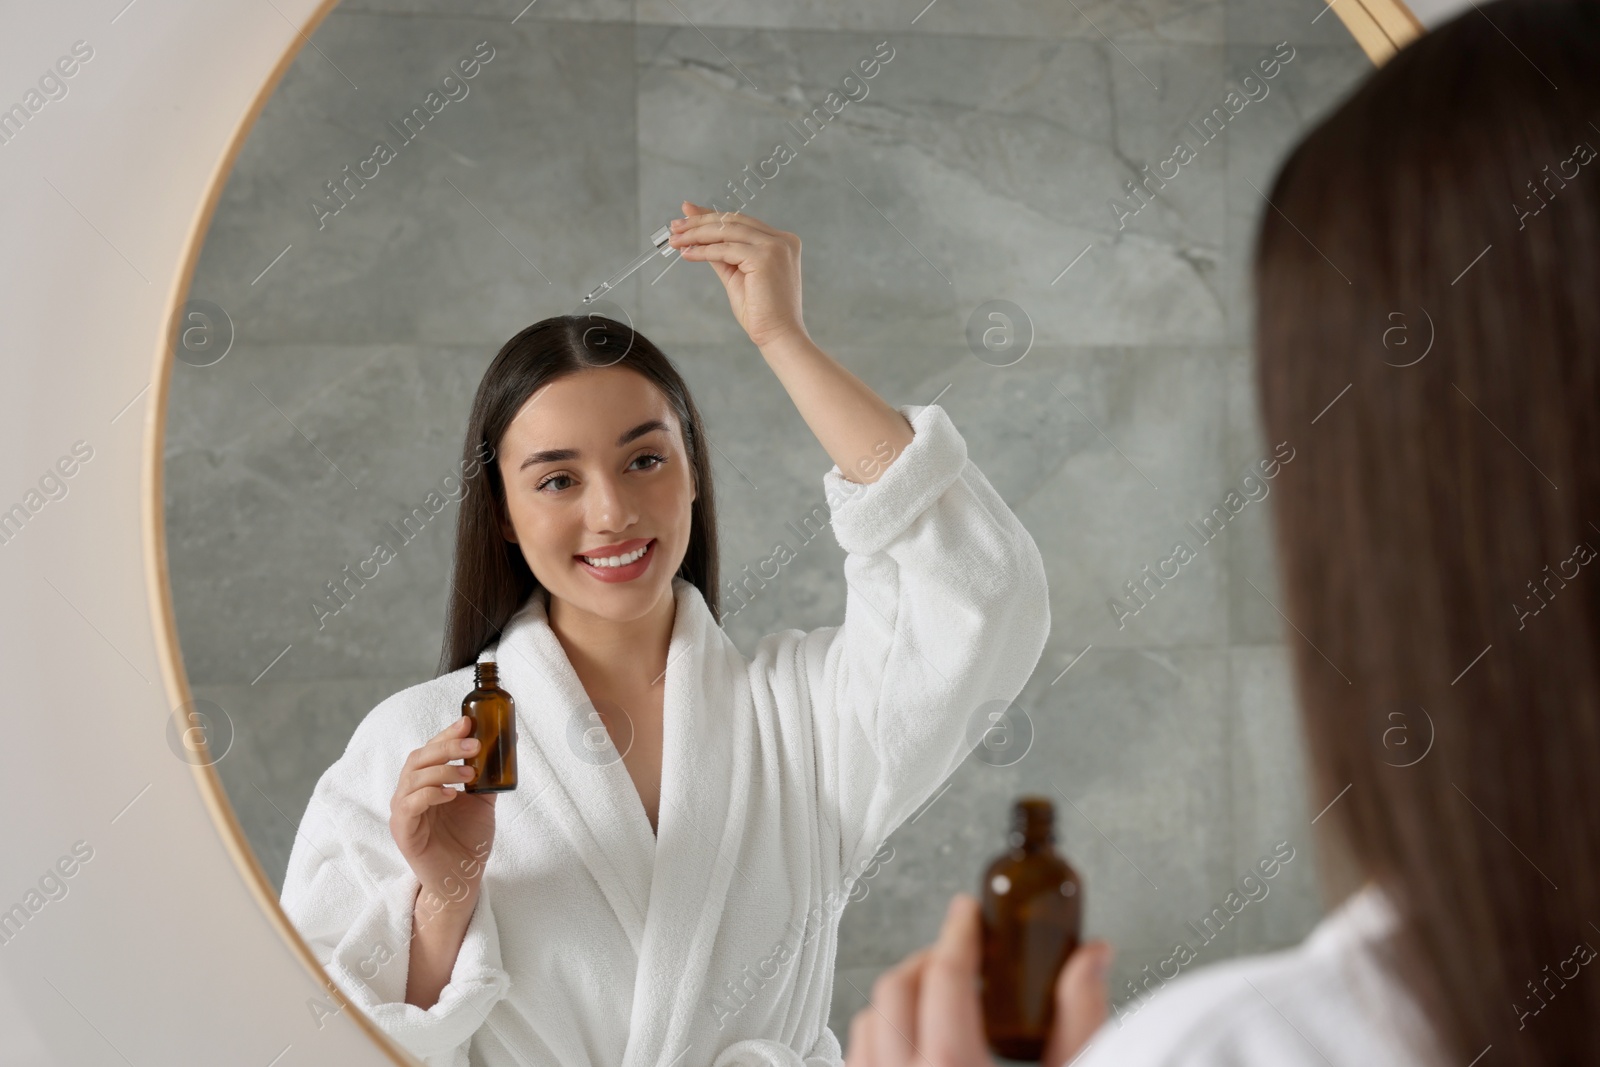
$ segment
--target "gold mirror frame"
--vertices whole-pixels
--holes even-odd
[[[163,502],[163,461],[169,381],[173,366],[178,310],[187,296],[202,247],[223,189],[239,152],[263,107],[301,49],[339,0],[323,0],[264,81],[235,130],[213,177],[184,251],[179,284],[162,320],[170,326],[151,376],[155,391],[153,410],[147,420],[141,460],[141,490],[143,559],[149,603],[152,607],[156,652],[169,701],[180,735],[189,729],[181,711],[194,700],[182,661],[174,614],[167,558]],[[344,1007],[350,1007],[279,904],[278,897],[245,836],[214,765],[208,760],[190,763],[199,790],[237,868],[262,911],[312,977]],[[1332,0],[1329,6],[1375,66],[1380,66],[1426,29],[1401,0]],[[379,1048],[401,1067],[418,1067],[418,1063],[357,1008],[352,1015]]]

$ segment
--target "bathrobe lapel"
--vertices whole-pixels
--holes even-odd
[[[498,819],[539,818],[555,823],[593,876],[636,952],[641,948],[655,849],[652,834],[628,772],[614,751],[597,751],[597,741],[607,741],[604,725],[588,716],[594,709],[549,624],[540,591],[510,620],[494,651],[501,686],[513,696],[517,713],[518,790],[504,799],[527,798],[499,808]]]
[[[679,606],[666,679],[662,811],[650,905],[632,1006],[629,1039],[621,1067],[689,1067],[712,1062],[711,1047],[690,1048],[692,1037],[712,1039],[703,1024],[712,972],[712,955],[725,919],[738,922],[739,916],[724,916],[731,884],[738,878],[747,893],[765,873],[740,860],[752,795],[753,707],[746,661],[712,616],[698,588],[678,578],[674,583]]]
[[[698,588],[677,576],[673,581],[676,609],[665,677],[663,753],[658,833],[654,834],[629,774],[548,623],[542,592],[535,595],[507,626],[495,653],[503,686],[514,696],[518,714],[519,791],[526,789],[544,817],[556,823],[590,870],[639,956],[629,1015],[629,1037],[620,1067],[681,1067],[710,1061],[709,1050],[688,1051],[695,1027],[695,1007],[707,1002],[711,958],[731,882],[760,876],[735,864],[749,806],[739,800],[753,796],[752,723],[736,710],[752,706],[743,656],[714,620]]]

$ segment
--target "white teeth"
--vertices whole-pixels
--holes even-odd
[[[650,546],[646,544],[633,552],[622,556],[597,559],[585,556],[579,556],[594,567],[611,567],[624,566],[640,558]]]

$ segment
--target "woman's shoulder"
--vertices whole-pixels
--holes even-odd
[[[474,687],[473,667],[469,666],[406,687],[381,700],[359,723],[350,740],[349,748],[354,749],[377,744],[387,745],[398,737],[432,737],[458,717],[461,701]]]
[[[1285,950],[1212,964],[1166,984],[1141,1003],[1118,1005],[1077,1067],[1105,1067],[1110,1064],[1173,1067],[1280,1065],[1394,1065],[1418,1063],[1415,1048],[1406,1044],[1406,1035],[1421,1040],[1421,1018],[1405,989],[1390,975],[1373,950],[1395,928],[1395,913],[1380,889],[1370,885],[1355,893],[1319,923],[1303,942]]]
[[[458,718],[461,700],[473,687],[473,668],[469,666],[401,689],[380,701],[358,723],[341,756],[323,776],[328,785],[336,781],[362,792],[376,791],[385,797],[393,790],[398,772],[408,754]]]

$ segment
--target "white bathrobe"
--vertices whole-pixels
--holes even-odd
[[[457,718],[473,679],[470,666],[396,693],[370,712],[314,788],[289,860],[281,903],[339,989],[397,1042],[435,1067],[840,1067],[840,1044],[828,1025],[840,910],[889,834],[926,801],[980,740],[991,716],[1018,695],[1040,658],[1050,625],[1046,578],[1037,544],[967,456],[965,442],[940,406],[907,406],[915,437],[873,484],[849,483],[835,465],[824,477],[834,535],[844,551],[847,594],[843,625],[768,634],[748,661],[715,623],[698,588],[675,577],[676,610],[666,669],[659,835],[653,835],[637,790],[551,629],[540,592],[510,621],[492,654],[517,708],[518,789],[498,796],[493,853],[449,983],[428,1011],[404,1003],[416,879],[389,834],[389,805],[406,755]]]

